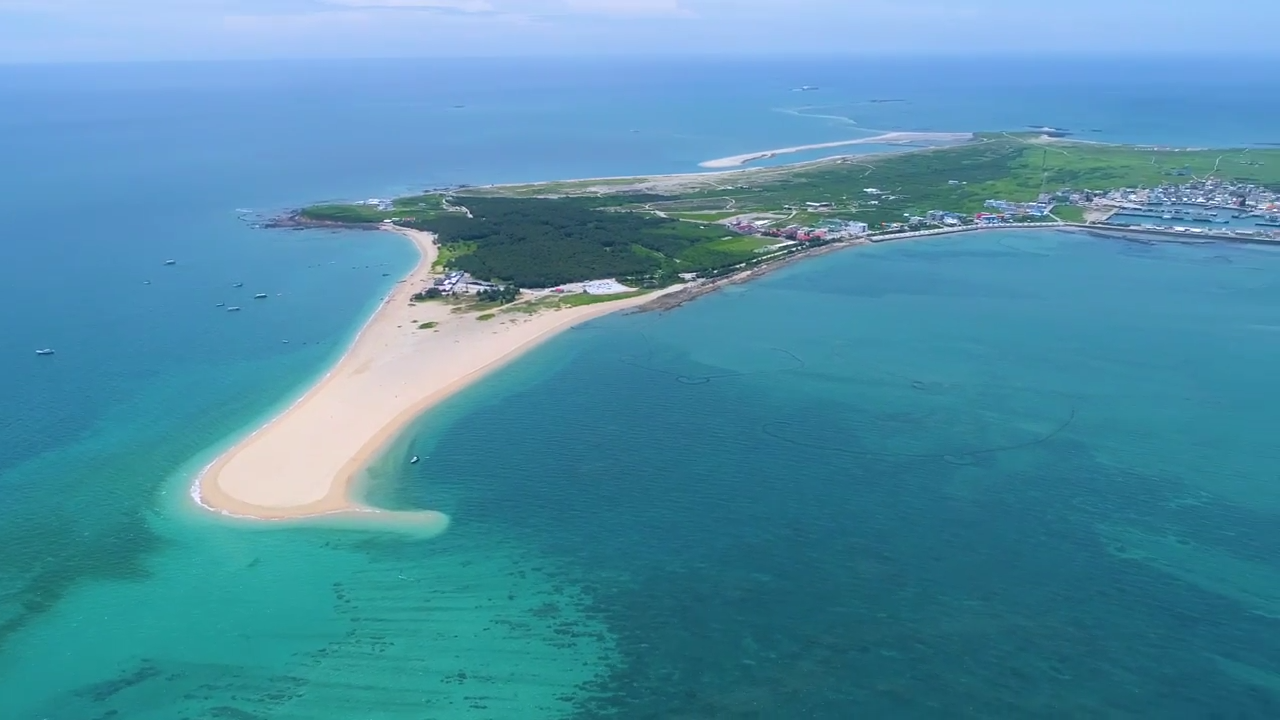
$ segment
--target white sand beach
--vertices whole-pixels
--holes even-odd
[[[891,132],[864,138],[775,149],[710,160],[699,163],[702,168],[728,168],[741,166],[758,160],[767,159],[780,155],[822,149],[864,144],[886,144],[916,142],[962,142],[972,139],[972,133]]]
[[[452,306],[440,300],[411,304],[411,296],[430,284],[437,248],[430,233],[394,228],[417,245],[422,257],[413,271],[395,287],[335,367],[291,407],[215,460],[197,478],[192,495],[204,507],[231,515],[264,519],[285,519],[337,513],[383,513],[387,518],[443,527],[448,519],[440,513],[392,513],[365,507],[353,498],[352,480],[403,427],[434,404],[546,338],[589,319],[648,301],[653,294],[586,306],[541,310],[535,314],[501,313],[488,320],[478,320],[478,313],[454,313]],[[438,323],[435,328],[419,329],[419,324]]]

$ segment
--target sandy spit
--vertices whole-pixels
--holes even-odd
[[[700,163],[701,168],[728,168],[741,166],[754,161],[771,158],[779,155],[814,150],[864,144],[883,144],[917,142],[961,142],[971,140],[973,136],[969,133],[892,132],[864,138],[790,147],[732,156],[710,160]]]
[[[449,518],[433,511],[409,513],[384,511],[359,503],[356,479],[370,462],[406,425],[434,405],[547,338],[589,319],[646,302],[653,294],[594,305],[541,311],[532,315],[511,312],[482,322],[475,313],[457,314],[443,302],[410,303],[412,295],[433,281],[432,266],[438,254],[433,234],[401,228],[393,229],[414,242],[422,255],[417,265],[391,292],[335,366],[293,405],[216,459],[199,474],[192,488],[192,498],[206,509],[241,518],[280,520],[335,515],[372,519],[371,513],[390,521],[443,530]],[[435,328],[419,329],[420,323],[438,322]]]

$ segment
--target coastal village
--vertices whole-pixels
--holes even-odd
[[[1099,194],[1073,194],[1067,199],[1088,208],[1097,215],[1095,222],[1108,226],[1189,234],[1207,234],[1222,237],[1267,240],[1280,240],[1280,193],[1255,185],[1209,179],[1176,185],[1169,185],[1152,188],[1122,188]]]
[[[1065,188],[1053,193],[1043,193],[1033,202],[1017,202],[993,198],[985,201],[983,211],[970,214],[941,209],[904,217],[901,222],[887,222],[873,228],[866,223],[837,217],[843,209],[830,202],[808,202],[801,209],[790,205],[783,210],[832,215],[811,225],[790,224],[776,228],[777,216],[758,213],[729,219],[725,224],[735,233],[780,239],[762,250],[779,250],[792,245],[836,240],[863,239],[870,242],[892,239],[903,234],[1022,224],[1081,224],[1175,235],[1204,235],[1219,238],[1267,241],[1280,241],[1280,193],[1256,185],[1209,179],[1147,188],[1122,188],[1107,190],[1078,190]],[[1070,217],[1080,216],[1084,222],[1074,222],[1056,214],[1067,208],[1078,208]],[[862,191],[873,197],[884,193],[874,187]]]

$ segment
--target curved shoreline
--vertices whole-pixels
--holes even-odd
[[[973,139],[973,133],[909,132],[891,132],[864,138],[789,147],[744,154],[709,160],[699,163],[700,167],[709,168],[729,168],[738,167],[759,160],[770,159],[779,155],[815,150],[863,144],[898,143],[924,141],[962,142]]]
[[[202,508],[231,517],[259,520],[290,520],[331,517],[391,521],[436,533],[446,529],[448,517],[435,511],[399,512],[370,507],[357,500],[361,471],[410,423],[426,410],[545,340],[574,325],[652,299],[647,295],[611,302],[478,322],[475,314],[454,314],[446,303],[411,304],[410,296],[432,280],[431,268],[438,254],[432,234],[400,228],[389,228],[413,241],[421,256],[415,267],[395,286],[332,368],[291,405],[221,454],[195,477],[189,494]],[[419,323],[438,322],[435,328],[418,329]]]
[[[645,305],[661,311],[723,286],[752,279],[789,261],[758,267],[720,279],[599,304],[543,311],[531,316],[520,314],[495,322],[478,322],[476,313],[454,314],[446,303],[408,304],[408,296],[431,279],[431,266],[437,255],[432,234],[399,228],[391,228],[414,242],[422,254],[416,266],[392,291],[366,323],[338,362],[297,400],[201,469],[190,489],[191,499],[202,508],[228,517],[256,521],[343,519],[389,523],[417,533],[436,534],[448,528],[449,516],[435,511],[390,511],[366,505],[357,500],[362,472],[407,426],[432,407],[553,336],[580,323],[620,310]],[[824,246],[815,254],[874,243],[988,230],[1017,229],[1076,229],[1087,227],[1058,221],[1019,226],[945,228],[881,236],[861,242]],[[423,318],[440,323],[431,333],[406,324]],[[653,300],[670,292],[677,301],[670,306]]]

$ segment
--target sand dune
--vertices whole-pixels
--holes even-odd
[[[962,142],[972,138],[972,134],[968,133],[893,132],[864,138],[775,149],[710,160],[700,163],[701,168],[725,168],[736,167],[759,160],[772,158],[778,155],[814,150],[864,144],[882,144],[912,142]]]
[[[439,512],[392,513],[364,506],[352,497],[352,480],[403,427],[434,404],[546,338],[585,320],[645,301],[649,296],[581,307],[542,311],[534,315],[515,313],[480,322],[475,314],[455,315],[443,301],[410,305],[410,296],[430,283],[437,250],[431,234],[398,228],[398,232],[414,241],[423,256],[415,269],[391,293],[335,367],[290,408],[222,455],[199,474],[192,495],[205,508],[247,518],[283,519],[340,513],[353,514],[379,513],[389,519],[443,529],[449,519]],[[438,322],[435,329],[418,329],[419,323]]]

